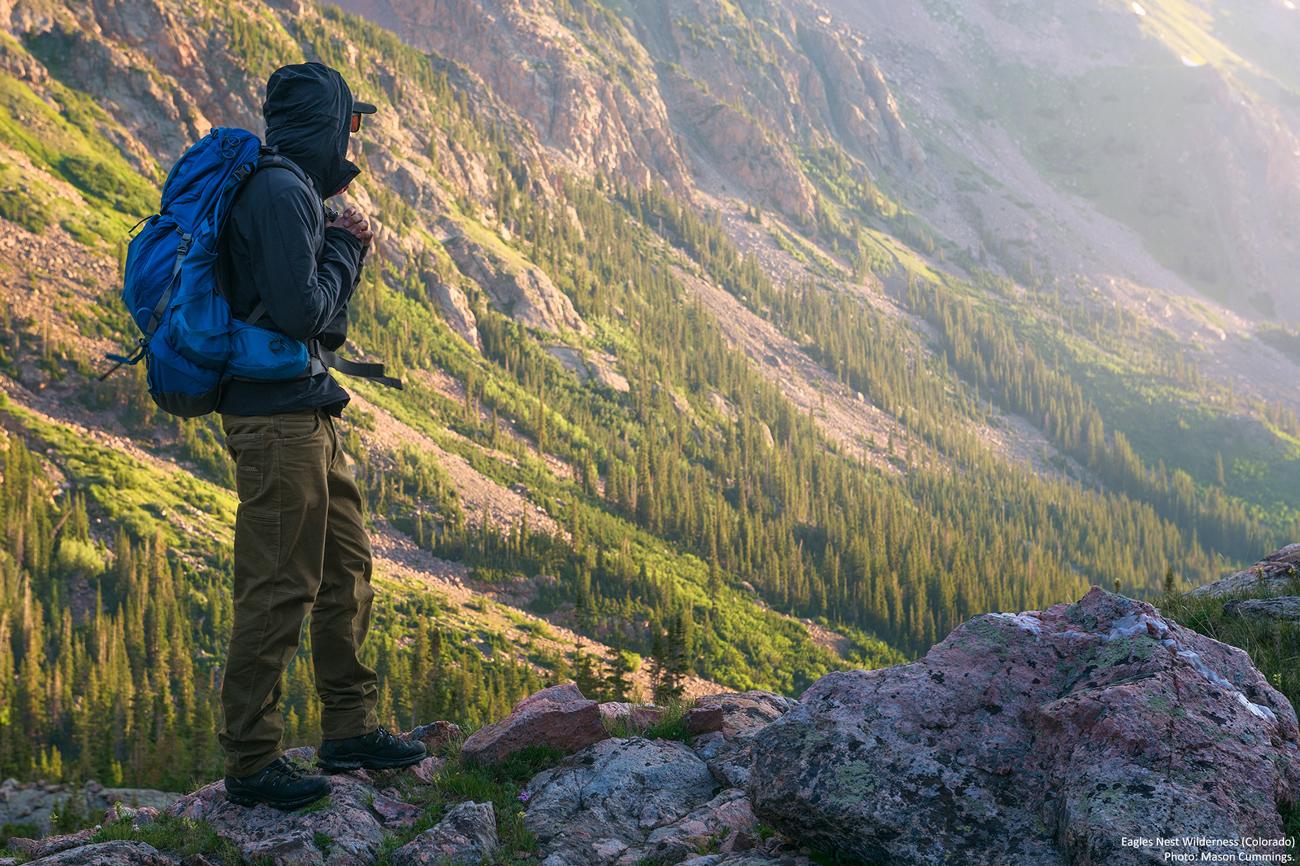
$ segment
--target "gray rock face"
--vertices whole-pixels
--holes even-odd
[[[429,295],[437,302],[445,320],[451,329],[475,349],[482,351],[481,338],[477,328],[477,318],[463,289],[442,280],[432,273],[426,273],[424,277]]]
[[[494,306],[520,324],[552,333],[561,333],[565,328],[584,334],[588,329],[568,297],[555,286],[544,272],[526,263],[509,263],[462,235],[455,235],[446,240],[445,247],[460,270],[483,289]]]
[[[1211,596],[1215,597],[1246,593],[1253,595],[1276,595],[1286,593],[1297,586],[1297,580],[1300,576],[1300,544],[1292,544],[1263,559],[1250,568],[1209,584],[1191,590],[1189,594],[1195,596]]]
[[[68,850],[28,862],[27,866],[175,866],[177,860],[162,854],[150,845],[141,842],[111,841],[89,845]]]
[[[1094,589],[1077,604],[1058,605],[1041,613],[981,615],[963,625],[916,663],[879,671],[831,673],[805,692],[796,708],[757,733],[749,788],[757,816],[799,842],[857,860],[896,866],[1029,863],[1039,866],[1120,866],[1152,862],[1153,851],[1122,847],[1124,836],[1281,837],[1278,804],[1300,795],[1300,737],[1293,708],[1251,665],[1246,654],[1167,621],[1152,606]]]
[[[630,390],[630,383],[615,367],[616,359],[604,353],[593,352],[562,345],[545,345],[545,351],[557,360],[567,370],[575,375],[582,384],[594,382],[602,387],[616,392],[625,393]]]
[[[615,863],[637,863],[647,855],[647,837],[657,829],[669,827],[712,799],[719,788],[703,761],[684,743],[636,738],[601,741],[534,777],[528,784],[529,803],[524,822],[540,841],[547,866],[598,866]]]
[[[492,804],[466,802],[456,806],[434,827],[418,836],[410,842],[392,853],[391,862],[396,866],[474,866],[490,861],[498,846],[495,811]]]
[[[1235,600],[1224,604],[1224,612],[1244,617],[1267,620],[1277,620],[1295,623],[1300,623],[1300,596],[1281,596],[1272,598]]]

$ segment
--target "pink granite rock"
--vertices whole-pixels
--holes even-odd
[[[532,746],[547,746],[570,752],[579,750],[609,736],[602,724],[597,702],[585,698],[574,684],[568,683],[547,688],[520,701],[506,719],[481,729],[467,738],[462,747],[462,756],[469,762],[496,763],[516,752]]]
[[[1150,605],[1094,589],[1080,601],[1035,613],[984,615],[966,622],[918,662],[885,670],[831,673],[808,690],[792,710],[756,734],[749,790],[758,817],[799,842],[850,859],[910,866],[948,863],[1112,866],[1156,862],[1152,850],[1122,845],[1124,837],[1280,838],[1279,805],[1300,797],[1300,733],[1293,708],[1251,664],[1245,652],[1207,638],[1164,618]],[[1255,849],[1230,846],[1225,850],[1236,856]],[[1176,853],[1200,855],[1195,842]]]
[[[475,866],[492,861],[498,845],[495,811],[492,803],[463,802],[450,809],[440,822],[391,854],[391,862],[396,866]]]

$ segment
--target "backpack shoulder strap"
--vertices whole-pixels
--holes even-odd
[[[310,189],[310,180],[297,164],[279,154],[276,147],[263,145],[257,165],[258,170],[269,168],[279,168],[288,170]],[[260,299],[247,316],[241,319],[246,323],[256,325],[264,319],[269,320],[265,304]]]
[[[265,168],[280,168],[290,171],[301,181],[310,188],[313,188],[310,180],[302,169],[291,160],[279,154],[275,147],[263,146],[258,162],[258,170]]]

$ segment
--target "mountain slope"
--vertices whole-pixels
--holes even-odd
[[[178,423],[152,409],[138,369],[97,381],[102,354],[133,339],[114,296],[127,229],[150,211],[162,172],[207,124],[257,124],[259,83],[278,64],[306,56],[335,64],[380,112],[366,123],[355,157],[365,173],[349,194],[380,226],[353,312],[351,352],[387,360],[408,383],[400,394],[357,382],[346,442],[364,488],[386,589],[370,651],[386,682],[383,706],[394,726],[438,714],[476,725],[541,681],[574,675],[587,691],[617,691],[620,670],[659,690],[762,687],[793,694],[833,668],[887,664],[919,653],[974,612],[1045,607],[1099,583],[1153,593],[1169,572],[1191,584],[1217,575],[1223,561],[1248,561],[1290,529],[1296,503],[1296,418],[1228,391],[1167,333],[1149,337],[1134,314],[953,262],[953,243],[929,228],[900,179],[928,171],[932,157],[862,41],[811,7],[770,4],[426,4],[424,24],[456,23],[443,42],[409,44],[366,20],[305,2],[108,0],[77,8],[26,0],[3,7],[1,275],[6,440],[0,634],[17,679],[0,720],[0,768],[19,775],[116,777],[147,784],[207,775],[216,759],[211,713],[227,618],[230,469],[215,419]],[[1253,423],[1253,441],[1225,444],[1216,473],[1211,424],[1168,437],[1128,435],[1144,412],[1177,431],[1202,411],[1231,431]],[[295,742],[315,734],[307,665],[298,660],[288,679]],[[116,660],[106,676],[94,661],[111,644]],[[89,733],[106,724],[121,734],[96,744]],[[190,763],[164,764],[179,742]]]

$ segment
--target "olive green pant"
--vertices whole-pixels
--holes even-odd
[[[222,688],[224,722],[219,738],[226,754],[226,773],[236,777],[252,775],[280,756],[283,723],[280,705],[282,676],[298,648],[303,621],[311,613],[311,642],[316,688],[322,704],[322,731],[324,739],[341,739],[368,733],[376,727],[376,675],[358,657],[368,629],[372,598],[370,544],[363,524],[361,495],[344,457],[333,417],[317,409],[269,416],[221,416],[228,449],[236,464],[236,483],[239,500],[234,539],[234,620]]]

